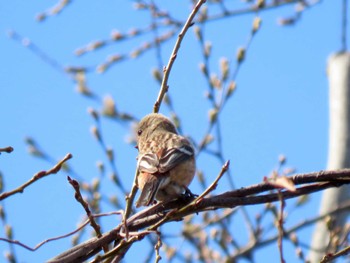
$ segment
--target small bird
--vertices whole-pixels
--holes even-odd
[[[189,140],[182,136],[178,135],[175,125],[167,118],[163,115],[157,113],[153,113],[144,117],[137,126],[137,148],[139,152],[138,157],[137,168],[139,172],[137,179],[137,184],[141,191],[140,196],[136,203],[136,207],[147,206],[153,203],[156,198],[159,201],[166,201],[175,199],[185,192],[192,194],[187,188],[194,176],[196,168],[195,161],[195,154],[194,149]]]

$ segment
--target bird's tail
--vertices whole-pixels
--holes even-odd
[[[162,179],[155,176],[152,176],[147,182],[144,186],[138,199],[135,204],[137,208],[141,206],[147,206],[151,204],[154,200],[162,181]]]

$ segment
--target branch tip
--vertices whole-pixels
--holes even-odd
[[[230,164],[230,160],[227,160],[223,166],[222,169],[226,172],[229,168]]]
[[[163,77],[159,93],[156,102],[159,105],[153,109],[154,113],[157,113],[161,104],[163,100],[164,96],[168,89],[168,81],[171,69],[176,59],[177,54],[185,35],[186,35],[187,30],[193,25],[193,20],[200,8],[206,1],[204,0],[198,0],[196,4],[189,15],[183,27],[178,35],[178,37],[171,54],[167,65],[163,69]]]
[[[8,147],[0,148],[0,153],[3,152],[10,153],[15,149],[13,147],[9,146]]]

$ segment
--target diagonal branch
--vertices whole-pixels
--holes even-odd
[[[47,176],[51,174],[56,174],[62,167],[62,166],[65,162],[73,157],[72,154],[68,153],[66,156],[53,167],[50,170],[46,171],[41,171],[37,173],[28,181],[22,185],[15,189],[11,191],[0,194],[0,201],[4,199],[17,193],[23,193],[24,189],[28,187],[30,185],[42,178]]]
[[[160,91],[158,95],[158,97],[154,105],[153,110],[154,113],[158,113],[161,103],[165,94],[168,90],[168,79],[170,75],[171,70],[177,56],[178,51],[181,45],[181,43],[187,31],[193,24],[193,20],[200,8],[206,1],[207,0],[199,0],[193,9],[188,18],[181,31],[178,36],[178,38],[176,42],[167,65],[164,69],[164,73],[163,77]]]
[[[76,180],[72,179],[68,176],[67,175],[67,179],[69,183],[74,188],[75,192],[75,198],[83,207],[90,222],[90,224],[93,228],[95,231],[97,237],[101,237],[102,236],[101,232],[101,228],[99,224],[95,221],[94,217],[89,207],[89,205],[84,199],[81,194],[80,190],[80,186],[78,182]]]
[[[211,192],[217,188],[218,182],[224,174],[228,169],[229,167],[230,161],[228,160],[222,167],[222,168],[219,174],[212,184],[196,199],[196,203],[200,202],[201,200]]]

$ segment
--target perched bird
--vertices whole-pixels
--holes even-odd
[[[139,172],[137,179],[138,186],[141,190],[140,196],[136,203],[136,207],[147,206],[153,203],[155,199],[161,201],[165,201],[175,199],[185,192],[189,192],[187,187],[191,182],[195,173],[195,164],[194,149],[189,140],[182,136],[178,135],[175,125],[167,118],[161,114],[153,113],[144,117],[137,126],[137,147],[139,152],[138,157],[137,168]]]

